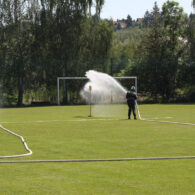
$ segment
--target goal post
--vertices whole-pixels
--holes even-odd
[[[86,77],[57,77],[57,104],[60,105],[60,80],[65,80],[63,81],[70,80],[88,80],[88,78]],[[124,76],[120,77],[112,77],[118,80],[129,79],[134,79],[134,83],[136,90],[136,95],[137,93],[137,77],[135,76]]]

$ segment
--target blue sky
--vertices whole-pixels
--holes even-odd
[[[119,19],[126,18],[128,14],[134,19],[141,17],[143,17],[146,10],[147,10],[151,11],[153,7],[155,1],[156,1],[160,9],[162,6],[164,2],[165,4],[166,0],[105,0],[105,3],[102,10],[101,17],[110,19],[111,18],[114,20]],[[192,13],[193,12],[192,5],[192,0],[174,0],[177,1],[180,5],[180,6],[184,8],[184,12],[188,14]]]

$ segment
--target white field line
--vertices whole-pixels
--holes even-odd
[[[177,122],[167,121],[155,120],[145,119],[141,117],[141,116],[137,102],[136,101],[136,105],[138,114],[140,120],[144,121],[153,122],[166,123],[173,124],[186,125],[195,126],[195,124],[191,123]]]
[[[195,124],[191,123],[175,122],[168,121],[164,121],[154,120],[150,120],[142,118],[140,120],[144,121],[153,122],[166,123],[173,124],[186,125],[195,126]]]
[[[153,117],[155,118],[150,118],[147,120],[153,120],[166,119],[170,119],[174,117]]]
[[[30,121],[1,121],[0,123],[3,124],[26,124],[30,123],[28,124],[35,123],[44,123],[61,122],[82,122],[99,121],[109,121],[124,120],[122,119],[112,118],[114,119],[85,119],[69,120],[46,120]],[[163,121],[150,119],[146,119],[142,118],[139,112],[138,108],[137,106],[138,115],[140,120],[144,121],[153,122],[166,123],[173,124],[186,125],[195,126],[195,124],[191,123],[178,122],[170,121]]]
[[[0,159],[11,158],[16,158],[21,157],[28,156],[32,154],[32,152],[29,148],[27,144],[22,136],[15,133],[5,128],[1,125],[0,124],[0,128],[5,131],[15,136],[20,138],[25,148],[28,152],[28,153],[16,155],[4,156],[0,156]]]
[[[77,119],[75,120],[45,120],[29,121],[0,121],[0,124],[21,124],[36,123],[42,123],[57,122],[79,122],[94,121],[98,121],[113,120],[122,120],[120,119]]]

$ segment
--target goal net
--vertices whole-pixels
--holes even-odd
[[[75,105],[87,104],[89,102],[84,98],[83,98],[81,93],[83,88],[89,80],[87,77],[58,77],[57,80],[57,104],[60,105],[62,104]],[[111,104],[124,103],[124,98],[122,99],[121,100],[120,95],[114,93],[113,91],[108,89],[109,93],[105,94],[102,93],[98,95],[102,97],[100,97],[96,96],[96,97],[92,99],[92,103],[97,104]],[[129,90],[131,86],[135,86],[136,90],[136,94],[137,92],[137,77],[135,76],[127,76],[123,77],[113,77],[116,81],[126,89]],[[93,94],[93,90],[92,88],[92,92]]]

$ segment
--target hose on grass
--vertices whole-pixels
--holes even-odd
[[[0,165],[2,163],[79,163],[88,162],[86,163],[95,162],[105,162],[128,161],[138,161],[155,160],[179,160],[183,159],[184,160],[191,159],[195,159],[195,156],[178,156],[174,157],[158,157],[134,158],[124,158],[106,159],[80,159],[62,160],[26,160],[4,161],[0,161]]]
[[[20,138],[20,139],[22,142],[25,148],[28,152],[28,153],[16,155],[2,156],[0,156],[0,159],[11,158],[25,157],[26,156],[32,155],[33,152],[32,151],[28,146],[23,137],[22,136],[15,133],[5,128],[1,125],[0,124],[0,128],[5,131],[19,138]]]

